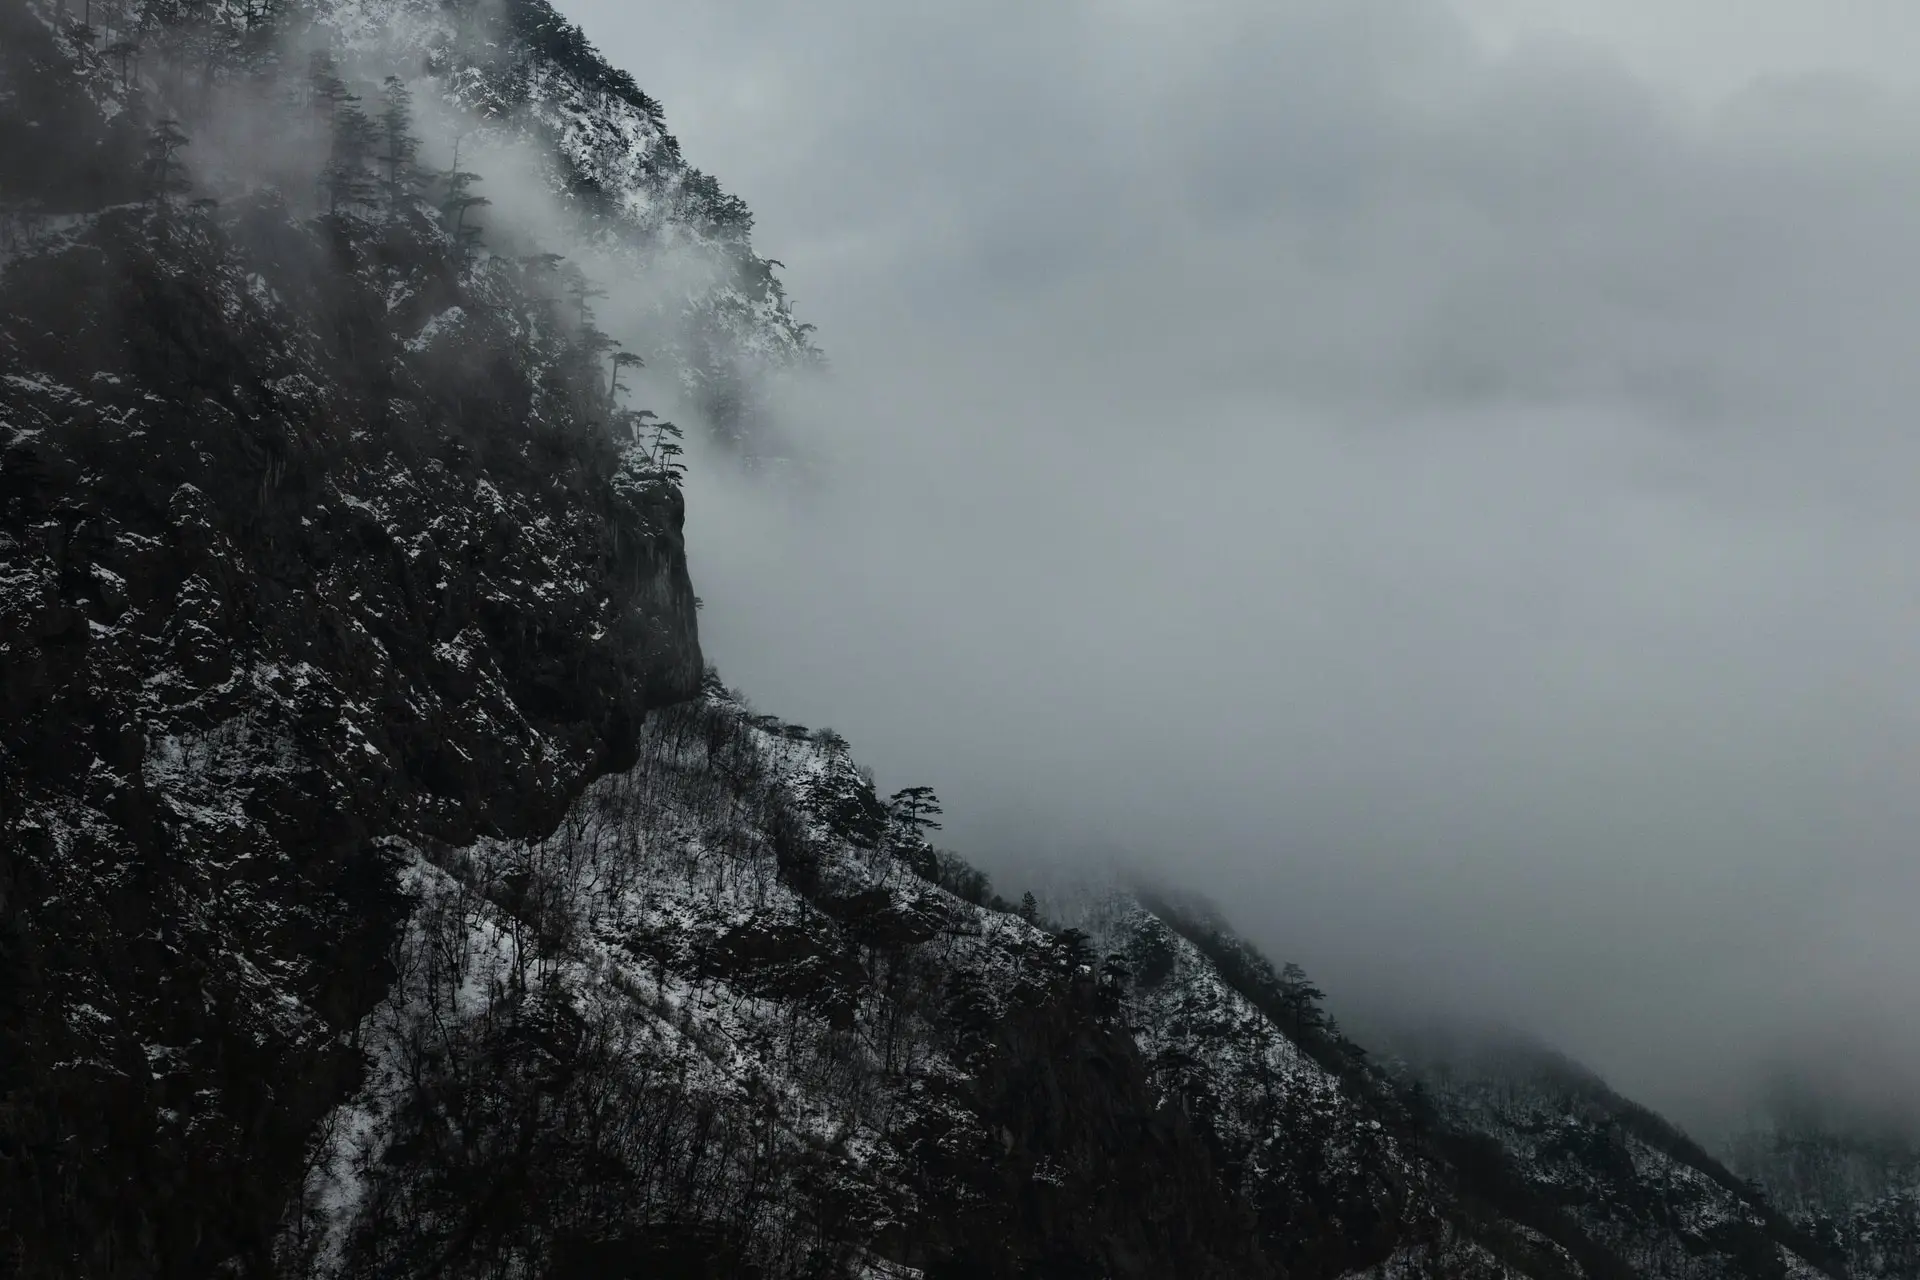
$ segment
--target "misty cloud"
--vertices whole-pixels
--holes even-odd
[[[950,842],[1014,885],[1036,860],[1123,855],[1212,894],[1257,941],[1310,967],[1341,1008],[1460,1010],[1523,1022],[1653,1101],[1704,1117],[1783,1062],[1882,1099],[1920,1093],[1919,787],[1920,701],[1913,334],[1920,316],[1920,110],[1908,92],[1844,70],[1760,77],[1710,101],[1591,40],[1526,38],[1491,52],[1480,27],[1432,0],[1024,6],[625,6],[582,0],[569,11],[666,104],[691,156],[745,196],[838,374],[775,397],[820,464],[804,485],[741,479],[710,460],[690,478],[692,551],[708,652],[769,710],[846,732],[888,786],[931,781],[947,802]]]

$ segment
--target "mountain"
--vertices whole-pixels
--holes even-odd
[[[292,72],[258,9],[94,6],[92,20],[7,0],[0,37],[7,247],[0,271],[0,924],[0,1255],[25,1274],[212,1274],[230,1261],[263,1268],[312,1134],[363,1073],[350,1033],[386,988],[407,912],[397,874],[412,843],[547,831],[591,778],[632,760],[649,709],[697,693],[702,669],[670,456],[638,439],[608,402],[600,339],[551,262],[489,256],[404,172],[382,189],[378,150],[408,136],[401,94],[388,103],[392,137],[330,86],[324,62]],[[262,178],[236,173],[249,102],[283,133]],[[290,79],[307,100],[282,107]]]
[[[1569,1219],[1586,1241],[1575,1252],[1599,1248],[1612,1260],[1588,1266],[1598,1274],[1704,1277],[1844,1273],[1841,1255],[1778,1211],[1763,1193],[1662,1117],[1614,1092],[1592,1072],[1548,1049],[1510,1033],[1456,1033],[1424,1036],[1392,1065],[1394,1074],[1417,1089],[1434,1127],[1461,1153],[1463,1168],[1485,1158],[1489,1197],[1517,1196],[1515,1220],[1546,1214],[1539,1228],[1557,1236]]]
[[[0,1],[0,1275],[26,1277],[1535,1277],[1679,1276],[1734,1280],[1901,1274],[1888,1230],[1808,1219],[1789,1179],[1769,1179],[1787,1214],[1668,1124],[1569,1063],[1524,1046],[1375,1059],[1341,1030],[1297,967],[1275,966],[1177,888],[1104,888],[1014,907],[960,857],[930,844],[939,803],[926,787],[883,798],[840,736],[758,713],[702,661],[672,412],[747,457],[780,448],[759,409],[775,374],[819,359],[751,236],[746,207],[683,159],[657,105],[541,0]]]
[[[1879,1117],[1837,1117],[1800,1099],[1782,1099],[1749,1127],[1726,1142],[1726,1162],[1769,1196],[1806,1236],[1819,1241],[1830,1256],[1844,1259],[1846,1274],[1858,1280],[1895,1280],[1920,1274],[1920,1143],[1906,1127]]]

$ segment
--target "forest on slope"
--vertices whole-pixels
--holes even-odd
[[[759,371],[817,360],[736,200],[681,157],[657,104],[543,2],[0,0],[0,1275],[51,1276],[1620,1276],[1777,1277],[1843,1274],[1845,1249],[1787,1221],[1670,1127],[1597,1087],[1528,1087],[1527,1106],[1369,1059],[1296,966],[1274,966],[1178,892],[1104,889],[1058,903],[1006,902],[961,857],[933,845],[940,804],[925,786],[882,797],[840,736],[757,713],[703,664],[684,540],[678,415],[751,452]]]

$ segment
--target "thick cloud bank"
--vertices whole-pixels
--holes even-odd
[[[948,801],[950,841],[1015,883],[1029,858],[1120,852],[1212,893],[1251,935],[1317,974],[1340,1007],[1469,1010],[1529,1025],[1652,1100],[1704,1118],[1783,1065],[1879,1100],[1920,1095],[1920,560],[1920,360],[1920,108],[1908,87],[1872,78],[1877,50],[1920,27],[1904,10],[1819,5],[1845,40],[1804,50],[1791,37],[1813,5],[1680,6],[1669,42],[1633,43],[1673,6],[1619,5],[1591,37],[1515,34],[1511,7],[1483,1],[1464,17],[1434,0],[920,5],[647,5],[573,3],[590,35],[667,102],[690,151],[742,192],[838,371],[779,400],[820,461],[814,481],[773,485],[696,467],[690,531],[710,653],[768,709],[846,732],[893,786],[931,781]]]

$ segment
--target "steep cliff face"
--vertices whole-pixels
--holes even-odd
[[[579,330],[556,321],[539,268],[474,255],[423,201],[401,201],[380,217],[315,215],[266,190],[240,191],[215,208],[187,204],[115,152],[138,95],[85,91],[105,74],[69,31],[9,4],[5,102],[11,140],[32,133],[89,161],[78,177],[55,157],[9,167],[10,239],[0,279],[0,999],[0,1269],[12,1274],[209,1274],[233,1260],[262,1266],[313,1127],[359,1078],[353,1030],[390,982],[389,956],[406,914],[393,843],[546,832],[592,777],[631,763],[649,709],[696,693],[702,671],[676,486],[616,429],[598,365],[578,359]]]

